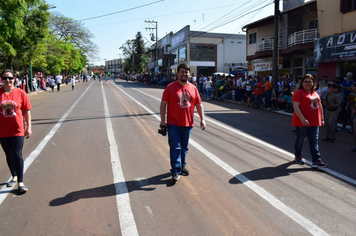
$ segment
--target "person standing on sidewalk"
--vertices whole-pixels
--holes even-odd
[[[308,136],[309,146],[312,157],[312,167],[316,168],[321,167],[325,168],[329,166],[321,161],[318,143],[319,131],[319,127],[324,125],[323,109],[322,108],[321,100],[316,90],[317,88],[317,84],[315,78],[310,74],[305,74],[302,79],[299,88],[294,93],[292,98],[293,106],[294,110],[292,118],[292,126],[296,126],[296,131],[297,137],[295,143],[295,157],[294,161],[299,164],[303,165],[304,163],[302,155],[303,145],[306,137]]]
[[[57,88],[57,92],[61,91],[60,90],[60,88],[62,81],[62,79],[60,75],[58,75],[54,78],[56,79]]]
[[[74,90],[76,81],[75,80],[75,76],[71,76],[71,79],[72,91]]]
[[[2,71],[1,75],[3,86],[0,90],[0,142],[6,156],[6,160],[12,176],[12,179],[5,185],[8,187],[13,187],[17,181],[19,193],[24,193],[28,191],[23,182],[24,163],[22,155],[22,152],[25,136],[27,140],[32,134],[31,123],[31,115],[30,111],[31,107],[30,101],[25,91],[14,87],[14,76],[11,70],[6,69]]]
[[[338,112],[341,102],[338,96],[334,93],[336,85],[332,82],[331,82],[327,84],[328,91],[324,100],[323,99],[323,104],[326,109],[325,114],[325,121],[326,137],[322,138],[322,141],[330,141],[332,142],[336,140],[335,136],[337,127],[336,124],[337,124]]]
[[[190,68],[188,64],[184,63],[178,65],[177,72],[178,80],[168,85],[163,93],[160,108],[160,114],[161,118],[160,127],[163,129],[168,126],[168,140],[170,148],[170,160],[172,177],[172,181],[178,181],[181,175],[189,176],[189,172],[186,167],[186,157],[188,150],[189,139],[194,123],[194,112],[195,106],[200,117],[200,126],[203,131],[206,127],[206,124],[204,116],[204,112],[200,96],[197,88],[192,84],[188,82]],[[167,112],[167,122],[166,119],[166,110]]]

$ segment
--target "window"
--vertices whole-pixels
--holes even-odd
[[[177,50],[173,50],[171,53],[171,62],[173,65],[178,64],[178,51]]]
[[[186,47],[181,48],[179,50],[179,55],[178,53],[179,59],[178,61],[179,63],[187,61],[186,52]]]
[[[356,10],[356,0],[349,0],[349,11],[353,11]]]
[[[190,50],[190,60],[193,61],[215,61],[215,46],[200,46],[192,44],[191,43]]]
[[[308,29],[317,29],[318,27],[318,20],[316,19],[309,21],[309,24]]]
[[[249,34],[249,44],[255,44],[256,42],[257,33],[255,32],[256,33]]]
[[[340,0],[340,12],[345,13],[356,10],[356,0]]]

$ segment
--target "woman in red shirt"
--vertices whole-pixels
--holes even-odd
[[[28,191],[23,182],[23,178],[24,162],[22,156],[22,150],[24,142],[24,137],[28,138],[32,135],[31,124],[31,115],[29,110],[32,108],[28,97],[25,91],[19,89],[14,86],[14,77],[12,71],[8,69],[2,71],[1,75],[3,86],[0,90],[0,143],[5,153],[8,166],[12,175],[11,181],[7,183],[7,187],[13,187],[18,181],[18,188],[21,193],[24,193]],[[24,120],[27,122],[25,127]]]
[[[296,127],[297,138],[295,144],[295,161],[299,164],[304,164],[302,156],[302,152],[303,146],[306,136],[308,136],[310,150],[313,160],[312,167],[327,167],[328,165],[322,162],[320,158],[320,154],[318,145],[319,127],[324,125],[323,108],[322,110],[321,99],[316,91],[317,85],[316,81],[312,75],[306,74],[302,79],[298,90],[294,92],[292,99],[294,111],[292,118],[292,126]]]

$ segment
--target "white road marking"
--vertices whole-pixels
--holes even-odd
[[[73,104],[70,108],[57,123],[52,129],[40,143],[36,148],[26,159],[24,162],[24,173],[27,173],[26,172],[29,167],[38,156],[45,147],[50,140],[54,135],[63,123],[64,121],[67,117],[72,111],[77,104],[85,94],[92,85],[93,83],[83,92],[83,93]],[[16,185],[10,188],[7,188],[5,184],[0,190],[0,205],[1,205],[3,201],[4,201],[8,194]],[[11,176],[8,181],[7,182],[11,181]]]
[[[205,117],[206,121],[208,121],[220,127],[228,130],[236,134],[244,137],[254,142],[256,142],[266,147],[276,151],[279,152],[287,157],[290,157],[291,159],[280,157],[285,160],[290,161],[294,159],[294,154],[287,151],[257,138],[239,130],[233,128],[227,125],[221,123],[217,121],[210,118]],[[328,168],[321,169],[331,175],[348,182],[354,185],[356,185],[356,180],[337,172],[332,170]],[[132,88],[132,89],[145,95],[153,98],[159,101],[160,101],[160,99],[151,95],[134,88]],[[305,160],[305,163],[310,166],[312,165],[312,162],[308,160]],[[195,113],[195,116],[199,117],[199,115]]]
[[[109,141],[110,145],[110,152],[112,164],[112,168],[114,179],[115,186],[116,190],[116,200],[121,228],[121,232],[123,236],[134,236],[139,235],[131,207],[129,195],[127,187],[122,169],[119,155],[118,146],[116,142],[114,132],[111,121],[110,114],[107,102],[105,91],[101,82],[101,87],[103,94],[103,98],[104,106],[106,121],[106,127]]]
[[[283,203],[271,194],[250,180],[233,168],[228,164],[220,159],[216,156],[208,151],[195,141],[190,138],[190,144],[196,148],[210,159],[227,172],[233,176],[257,194],[268,202],[274,207],[283,213],[301,226],[308,231],[313,235],[323,236],[329,235],[323,230],[312,222],[301,215]],[[129,95],[115,84],[114,84],[117,88],[148,112],[159,120],[161,119],[155,113],[145,106]],[[257,141],[259,140],[251,136],[253,138]],[[268,144],[272,147],[273,145]]]
[[[145,206],[145,208],[149,214],[152,219],[153,219],[153,213],[150,207],[149,206]]]

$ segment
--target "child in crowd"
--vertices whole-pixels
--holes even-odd
[[[324,100],[323,101],[323,105],[326,109],[325,116],[325,121],[326,137],[323,138],[322,141],[335,141],[336,128],[336,124],[337,120],[339,107],[341,106],[341,101],[340,101],[338,96],[334,93],[336,85],[337,84],[330,82],[332,83],[328,83],[327,88],[327,93]]]

